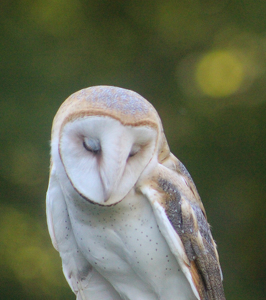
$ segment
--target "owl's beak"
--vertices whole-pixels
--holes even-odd
[[[112,193],[112,190],[109,188],[105,186],[104,185],[103,183],[104,188],[103,189],[103,193],[104,203],[105,203],[109,200]]]
[[[103,202],[105,203],[112,198],[118,196],[116,192],[120,183],[122,177],[125,170],[126,165],[129,151],[130,151],[130,148],[125,150],[126,147],[124,146],[120,148],[124,150],[119,153],[119,151],[116,156],[111,159],[106,157],[103,159],[106,160],[106,165],[103,161],[102,167],[100,171],[100,176],[103,189]]]
[[[103,189],[103,200],[105,204],[112,196],[113,192],[115,192],[119,183],[120,180],[123,173],[121,170],[124,171],[125,165],[125,163],[121,165],[119,163],[110,173],[110,169],[108,176],[104,176],[102,171],[101,174],[101,178]]]

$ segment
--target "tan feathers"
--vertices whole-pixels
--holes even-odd
[[[47,195],[47,215],[49,231],[54,245],[59,252],[62,259],[64,273],[70,286],[79,299],[87,300],[104,299],[117,300],[134,299],[159,300],[224,300],[221,271],[217,251],[210,230],[203,205],[190,175],[181,162],[171,153],[164,134],[160,118],[154,107],[146,100],[135,92],[115,87],[105,86],[98,86],[84,89],[73,94],[61,105],[53,121],[50,180]]]

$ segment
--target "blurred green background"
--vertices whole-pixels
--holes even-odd
[[[225,292],[228,300],[249,299],[266,299],[266,233],[265,204],[266,158],[265,154],[266,136],[266,1],[256,0],[229,1],[213,0],[145,1],[25,0],[2,0],[0,4],[0,39],[1,79],[0,118],[1,122],[0,163],[1,188],[0,217],[0,299],[75,299],[62,274],[60,257],[52,247],[46,226],[45,213],[45,198],[49,168],[49,142],[52,119],[61,103],[72,93],[82,88],[101,84],[118,86],[134,90],[149,100],[157,109],[162,119],[171,150],[186,166],[194,179],[205,206],[215,239],[217,243],[224,275]]]

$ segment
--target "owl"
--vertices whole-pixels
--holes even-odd
[[[79,300],[225,300],[222,282],[222,274],[215,242],[212,237],[204,208],[196,188],[190,175],[182,163],[171,153],[165,137],[161,121],[154,107],[145,99],[135,92],[121,88],[109,86],[97,86],[84,89],[73,94],[61,105],[53,121],[51,143],[51,158],[50,177],[46,200],[48,229],[54,246],[61,256],[64,276]]]

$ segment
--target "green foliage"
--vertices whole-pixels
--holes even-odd
[[[266,138],[266,74],[265,70],[266,56],[265,22],[266,2],[256,0],[235,1],[201,0],[161,1],[130,1],[39,0],[12,1],[2,0],[0,6],[1,73],[0,126],[0,187],[1,191],[0,214],[0,275],[1,299],[75,299],[61,272],[61,262],[49,239],[45,218],[45,194],[49,172],[49,142],[52,119],[62,101],[72,93],[84,87],[101,84],[118,86],[134,90],[152,102],[161,116],[172,152],[183,161],[192,175],[202,197],[217,242],[224,275],[224,282],[227,299],[265,299],[266,263],[265,254],[266,250],[265,201],[266,161],[265,156]]]

